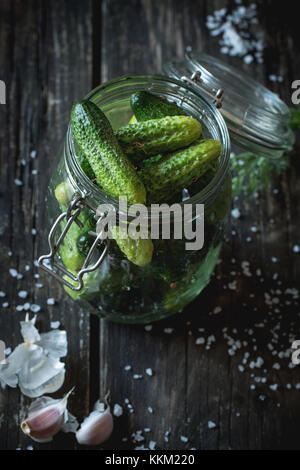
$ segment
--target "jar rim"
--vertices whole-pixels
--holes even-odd
[[[200,117],[209,116],[210,120],[214,120],[220,134],[222,141],[222,150],[219,160],[219,164],[216,173],[209,183],[200,191],[186,200],[178,203],[182,205],[187,203],[192,204],[200,204],[211,205],[217,196],[219,187],[221,189],[229,168],[231,143],[227,126],[223,117],[217,108],[204,97],[197,93],[190,85],[186,84],[179,80],[161,75],[136,74],[134,75],[125,75],[108,81],[91,90],[85,97],[100,106],[106,93],[109,93],[111,98],[118,88],[117,85],[127,87],[131,82],[143,89],[152,89],[154,85],[165,84],[170,84],[178,94],[179,90],[192,97],[200,104],[201,113],[199,112]],[[101,188],[97,187],[87,176],[81,167],[76,157],[76,153],[71,123],[69,121],[66,137],[64,153],[67,173],[70,180],[75,190],[87,198],[91,197],[95,202],[110,204],[117,208],[118,201],[104,192]]]

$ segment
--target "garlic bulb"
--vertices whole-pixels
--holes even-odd
[[[51,441],[54,435],[57,434],[62,427],[68,420],[67,402],[70,394],[73,390],[73,389],[61,399],[54,399],[47,396],[41,397],[34,401],[31,405],[28,412],[28,416],[21,424],[21,428],[23,432],[37,442],[47,442]]]
[[[90,414],[82,423],[79,429],[76,433],[76,438],[79,444],[88,445],[97,445],[101,444],[107,440],[112,433],[113,429],[113,420],[111,412],[107,402],[103,403],[98,401],[95,405],[93,410]]]

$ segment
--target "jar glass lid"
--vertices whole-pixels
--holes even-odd
[[[248,151],[254,152],[262,156],[277,158],[294,146],[294,134],[288,125],[291,115],[290,109],[277,95],[246,74],[214,57],[201,52],[194,52],[188,47],[184,60],[172,60],[164,65],[164,72],[169,76],[183,81],[216,105],[225,119],[233,143]]]

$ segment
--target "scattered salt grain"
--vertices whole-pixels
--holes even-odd
[[[26,299],[28,295],[28,292],[24,290],[22,290],[18,292],[18,296],[23,299]]]
[[[195,344],[198,345],[205,344],[205,339],[204,337],[200,337],[196,339]]]
[[[47,301],[47,305],[49,305],[50,306],[55,304],[55,299],[53,298],[48,298]]]
[[[150,414],[153,414],[153,408],[149,406],[147,409]]]
[[[37,234],[37,230],[34,228],[32,228],[31,233],[32,235],[36,235]]]
[[[23,182],[19,179],[16,178],[14,181],[15,185],[20,186],[24,185],[23,184]]]
[[[235,208],[237,209],[233,209],[231,212],[232,217],[236,219],[238,219],[241,215],[240,211],[238,210],[240,209]]]
[[[268,387],[273,391],[276,391],[278,388],[278,384],[273,384]]]
[[[144,330],[148,332],[152,330],[153,326],[151,325],[147,325],[143,328],[146,329]]]
[[[9,307],[9,303],[8,302],[4,302],[3,304],[2,302],[2,307],[4,308],[8,308]]]
[[[151,450],[155,450],[156,444],[156,442],[151,440],[149,442],[149,449]]]
[[[164,328],[164,333],[169,334],[171,334],[174,330],[174,328]]]
[[[52,329],[58,329],[60,325],[60,321],[52,321],[54,322],[50,322],[50,325]]]
[[[294,245],[293,250],[294,253],[299,253],[300,252],[300,248],[299,245]]]
[[[11,268],[10,270],[9,268],[9,273],[12,277],[16,278],[18,274],[17,270],[13,268]]]
[[[185,443],[187,443],[188,442],[188,438],[185,436],[181,435],[180,438],[181,441]]]
[[[143,376],[140,374],[134,374],[133,377],[133,379],[137,380],[142,379]]]
[[[125,371],[130,371],[132,368],[132,366],[130,365],[126,365],[124,368]]]
[[[38,313],[41,309],[41,307],[39,305],[35,304],[31,304],[30,309],[33,313]]]
[[[153,376],[153,372],[151,368],[147,368],[145,371],[148,376]]]
[[[35,159],[37,155],[37,151],[36,150],[32,150],[30,153],[30,157],[33,159]]]
[[[212,421],[208,421],[208,428],[211,429],[215,428],[216,426],[216,424]]]
[[[0,298],[5,297],[6,296],[5,292],[1,291],[0,292]]]
[[[123,414],[123,410],[122,406],[118,405],[120,404],[115,404],[113,410],[113,415],[117,417],[119,417]]]

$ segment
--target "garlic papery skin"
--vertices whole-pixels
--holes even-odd
[[[68,420],[67,401],[69,396],[73,389],[61,399],[56,400],[50,397],[45,396],[37,399],[31,405],[28,412],[28,416],[21,424],[21,428],[23,432],[37,442],[48,442],[52,440],[54,435],[58,433],[63,425]]]
[[[19,386],[22,393],[27,396],[33,398],[57,391],[63,384],[65,376],[65,364],[59,359],[67,355],[67,338],[66,331],[62,330],[55,330],[45,333],[40,334],[35,326],[36,315],[30,321],[28,313],[23,321],[21,321],[21,331],[24,341],[15,348],[11,354],[7,356],[5,364],[0,364],[0,384],[4,389],[6,385],[13,387]]]
[[[112,415],[110,411],[110,407],[106,405],[106,409],[103,403],[97,402],[94,410],[90,414],[82,423],[79,430],[76,433],[76,438],[78,443],[84,445],[88,445],[92,446],[101,444],[107,440],[112,433],[113,429],[113,419]]]

